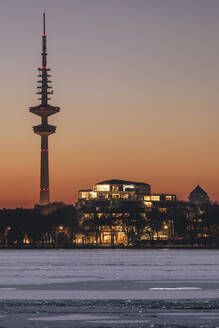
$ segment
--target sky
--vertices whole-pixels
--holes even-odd
[[[39,202],[40,162],[40,137],[32,132],[32,126],[40,124],[40,118],[30,113],[28,108],[38,104],[36,92],[37,70],[41,63],[42,12],[46,12],[46,25],[48,40],[48,65],[51,69],[54,93],[50,104],[61,107],[60,113],[49,118],[49,123],[57,126],[57,133],[49,137],[50,192],[51,201],[63,201],[69,204],[76,201],[78,190],[91,188],[96,182],[114,178],[146,182],[151,185],[153,193],[175,193],[179,199],[186,200],[192,189],[199,184],[206,190],[213,201],[219,201],[219,5],[219,0],[63,0],[0,0],[0,30],[1,114],[0,145],[1,149],[0,190],[0,207],[30,207]]]

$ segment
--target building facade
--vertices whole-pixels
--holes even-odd
[[[210,200],[208,195],[204,189],[202,189],[198,184],[189,195],[189,201],[192,205],[193,204],[200,206],[204,206],[208,204],[209,204]]]
[[[79,191],[77,207],[81,214],[81,221],[87,231],[87,234],[78,235],[76,239],[76,244],[96,244],[116,246],[121,245],[133,245],[136,240],[159,239],[169,239],[173,233],[173,228],[171,223],[171,219],[167,216],[167,209],[169,205],[176,202],[176,195],[172,194],[155,194],[151,193],[151,186],[147,183],[123,180],[115,179],[95,183],[92,189],[84,190]],[[154,222],[152,225],[152,218]]]

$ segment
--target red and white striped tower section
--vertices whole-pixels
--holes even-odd
[[[45,28],[45,12],[43,15],[43,23],[42,46],[42,66],[38,69],[39,73],[38,77],[40,78],[38,82],[39,83],[37,95],[38,93],[40,96],[39,100],[41,101],[39,105],[34,107],[29,108],[30,112],[35,114],[41,117],[41,124],[33,127],[34,133],[35,133],[41,136],[41,165],[40,188],[40,204],[48,204],[50,199],[49,198],[49,176],[48,153],[48,136],[56,132],[56,127],[48,124],[48,116],[58,113],[61,108],[52,106],[48,103],[50,99],[50,95],[53,93],[52,88],[50,85],[51,81],[49,79],[51,75],[47,74],[50,70],[47,66],[47,38]]]

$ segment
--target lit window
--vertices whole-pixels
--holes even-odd
[[[110,185],[96,185],[96,190],[99,191],[110,191]]]
[[[92,198],[97,198],[97,193],[95,192],[90,192],[91,199]]]
[[[109,197],[109,195],[107,194],[102,194],[103,198],[108,199]]]
[[[174,197],[170,195],[166,195],[166,201],[170,201],[174,199]]]
[[[133,185],[123,185],[123,191],[131,191],[135,189],[135,186]]]
[[[30,244],[30,241],[26,234],[25,235],[23,241],[24,244]]]
[[[150,202],[146,201],[145,203],[146,207],[152,207],[152,202]]]
[[[154,195],[152,196],[151,197],[151,201],[160,201],[160,196]]]
[[[147,201],[151,201],[151,196],[144,196],[144,200]]]
[[[128,199],[129,198],[129,194],[123,194],[121,195],[123,199]]]
[[[114,185],[113,187],[112,185],[112,191],[118,191],[119,190],[119,186],[118,185]]]
[[[167,208],[159,208],[159,212],[162,213],[167,213]]]
[[[88,192],[81,192],[81,198],[85,199],[89,198],[89,196]]]
[[[110,196],[106,193],[98,193],[98,198],[103,199],[108,199],[109,197]]]
[[[120,197],[120,194],[112,194],[112,198],[117,199],[121,198]]]

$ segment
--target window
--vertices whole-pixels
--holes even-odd
[[[167,208],[159,208],[159,212],[162,213],[167,213]]]
[[[118,191],[119,190],[119,186],[117,185],[113,185],[112,187],[112,191]]]
[[[92,198],[97,198],[97,193],[95,192],[90,192],[91,199]]]
[[[152,207],[152,202],[150,202],[146,201],[145,203],[146,207]]]
[[[98,196],[98,198],[103,199],[108,199],[109,198],[109,194],[105,193],[99,193]]]
[[[96,190],[99,191],[110,191],[110,185],[96,185]]]
[[[87,192],[81,192],[81,198],[85,199],[89,198],[89,193]]]
[[[144,200],[147,201],[151,201],[151,196],[144,196]]]
[[[136,188],[135,187],[134,185],[123,185],[123,191],[132,191]]]
[[[108,199],[109,198],[109,194],[102,194],[103,198]]]
[[[168,195],[166,195],[166,201],[170,201],[174,200],[174,196]]]
[[[120,194],[112,194],[112,198],[117,199],[121,198],[120,197]]]
[[[129,198],[129,194],[123,194],[121,195],[123,199],[128,199]]]
[[[160,196],[154,195],[151,196],[151,201],[160,201]]]

